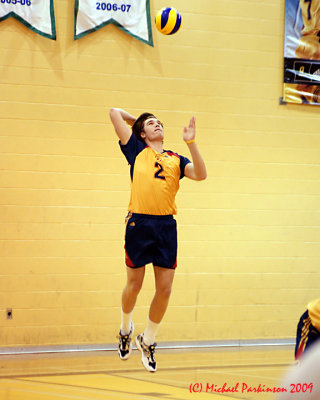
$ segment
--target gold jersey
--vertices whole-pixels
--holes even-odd
[[[175,202],[175,197],[179,188],[179,181],[184,175],[184,168],[191,161],[186,158],[171,151],[164,150],[161,154],[140,141],[132,134],[126,145],[120,145],[122,151],[130,165],[131,181],[131,193],[129,205],[129,212],[133,213],[153,215],[169,215],[176,214],[177,210]]]
[[[302,35],[307,35],[312,34],[317,35],[320,29],[320,0],[300,0],[300,4],[301,8],[303,23],[304,25],[302,31]]]
[[[320,299],[316,299],[308,304],[307,308],[309,313],[309,316],[311,320],[312,325],[319,331],[320,331]]]
[[[302,17],[303,21],[303,28],[301,32],[301,37],[298,42],[298,45],[296,49],[296,57],[301,58],[313,60],[320,60],[320,38],[319,34],[320,28],[320,0],[300,0],[300,4]]]

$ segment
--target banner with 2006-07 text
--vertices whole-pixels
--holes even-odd
[[[135,38],[143,42],[153,46],[150,12],[150,0],[75,0],[75,19],[74,38],[78,39],[107,25],[113,23],[125,32]]]
[[[283,99],[285,102],[302,104],[311,104],[320,105],[320,0],[286,0],[285,5],[285,27],[284,50],[284,86]]]
[[[14,17],[15,18],[33,31],[47,38],[55,40],[56,38],[56,34],[54,12],[53,0],[0,0],[0,22],[10,17]]]

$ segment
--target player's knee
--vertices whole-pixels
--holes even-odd
[[[131,281],[127,283],[127,289],[128,289],[130,293],[134,294],[138,294],[140,291],[142,287],[142,284],[143,282],[139,280],[131,280]]]
[[[159,285],[156,290],[158,295],[164,298],[169,298],[171,294],[171,285]]]

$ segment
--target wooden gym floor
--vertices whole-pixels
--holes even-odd
[[[115,351],[105,351],[9,355],[0,355],[0,400],[156,400],[163,399],[167,400],[206,399],[218,400],[251,399],[255,400],[276,399],[274,394],[263,392],[263,390],[281,387],[281,378],[290,365],[294,363],[292,346],[266,346],[262,347],[250,347],[187,349],[174,350],[166,349],[157,349],[158,372],[154,373],[146,372],[142,366],[139,352],[135,349],[129,360],[121,361]],[[260,388],[260,393],[252,390]],[[225,392],[221,393],[223,387]]]

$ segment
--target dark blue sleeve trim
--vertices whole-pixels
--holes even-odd
[[[122,152],[125,156],[128,162],[132,167],[134,163],[137,156],[146,146],[146,144],[138,140],[132,133],[127,144],[123,145],[122,145],[120,141],[119,142],[120,147]]]
[[[191,163],[191,161],[187,158],[183,156],[179,156],[180,160],[180,179],[182,179],[185,175],[184,170],[185,172],[185,168],[187,164]]]

